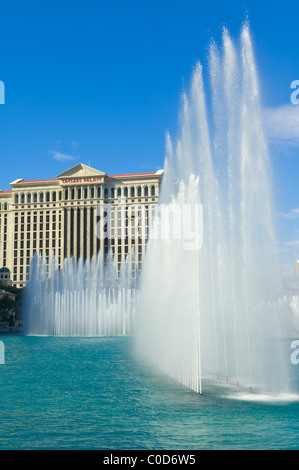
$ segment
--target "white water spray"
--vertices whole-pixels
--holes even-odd
[[[118,276],[114,259],[111,253],[104,264],[100,252],[98,258],[86,261],[80,260],[76,264],[75,259],[65,260],[63,269],[58,270],[55,257],[51,257],[48,263],[44,258],[35,257],[32,262],[29,288],[26,296],[25,319],[25,334],[31,335],[80,336],[124,336],[134,334],[136,295],[137,297],[136,278],[132,276],[132,268],[134,271],[134,254],[123,261]]]
[[[276,254],[275,230],[272,203],[271,172],[267,145],[263,131],[257,73],[248,25],[243,26],[239,45],[235,46],[228,32],[224,30],[222,52],[213,43],[210,48],[208,87],[206,92],[202,65],[198,63],[194,69],[190,92],[183,97],[181,120],[181,133],[175,146],[167,136],[165,174],[161,194],[161,202],[171,213],[174,205],[183,208],[187,205],[203,204],[203,247],[198,250],[187,250],[184,238],[178,239],[171,234],[168,240],[150,239],[142,272],[140,301],[138,307],[137,346],[140,354],[169,375],[191,389],[201,393],[203,377],[212,376],[252,390],[288,391],[289,383],[288,368],[289,350],[282,344],[289,336],[292,323],[288,301],[280,300],[279,269]],[[163,223],[165,216],[161,210],[162,216],[155,221],[158,226]]]

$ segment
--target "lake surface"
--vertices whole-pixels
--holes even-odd
[[[0,365],[0,449],[130,449],[168,450],[183,449],[189,450],[206,449],[299,449],[299,394],[275,397],[252,394],[225,385],[219,386],[205,380],[203,396],[199,396],[141,363],[134,353],[133,339],[128,337],[99,338],[43,337],[29,337],[18,335],[0,335],[5,345],[5,365]]]

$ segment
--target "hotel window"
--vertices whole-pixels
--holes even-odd
[[[108,188],[105,188],[104,191],[104,197],[107,198],[108,196]]]
[[[155,196],[155,186],[153,186],[155,185],[151,186],[151,196]]]
[[[27,196],[27,203],[31,203],[31,193],[28,193]]]
[[[94,198],[94,187],[91,187],[90,190],[90,198]]]
[[[73,187],[71,190],[71,199],[74,200],[75,198],[75,190]]]
[[[99,185],[97,188],[97,198],[100,198],[101,196],[101,188]]]
[[[137,196],[140,197],[141,197],[141,188],[142,187],[138,186],[137,191]]]
[[[130,193],[131,197],[135,197],[135,188],[133,187],[131,187]]]
[[[39,196],[39,200],[41,204],[42,203],[44,199],[43,193],[41,192]]]
[[[62,191],[60,191],[59,194],[59,200],[63,199],[62,198]]]
[[[33,196],[33,202],[36,203],[37,201],[37,193],[34,193]]]
[[[55,190],[52,194],[52,201],[55,202],[56,202],[56,198],[57,198]]]
[[[85,187],[84,190],[84,199],[87,199],[88,197],[88,187]]]
[[[128,197],[128,187],[124,187],[124,196],[127,197]]]
[[[121,195],[121,189],[119,186],[117,189],[117,196],[120,197],[121,197],[122,193]]]
[[[50,202],[50,192],[46,192],[46,202]]]
[[[68,200],[68,189],[65,189],[65,200]]]
[[[111,189],[111,198],[114,198],[115,196],[115,189],[113,186]]]
[[[17,193],[15,196],[15,204],[18,204],[19,200],[19,197]]]
[[[21,203],[23,204],[25,201],[25,196],[23,192],[21,195]]]
[[[77,198],[80,199],[81,199],[81,188],[78,188],[77,193]]]
[[[148,186],[145,186],[144,189],[144,196],[147,197],[148,195]]]

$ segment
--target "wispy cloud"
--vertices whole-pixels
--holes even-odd
[[[56,150],[52,150],[48,153],[52,154],[53,158],[58,161],[65,161],[74,160],[78,157],[62,153]]]
[[[265,129],[269,140],[274,143],[282,145],[290,148],[299,147],[299,105],[288,104],[280,107],[264,110],[264,119]]]
[[[284,212],[280,213],[280,217],[287,219],[295,219],[299,218],[299,208],[294,208],[287,212]]]
[[[299,246],[299,240],[293,240],[289,241],[283,242],[283,245],[290,246]]]
[[[73,149],[77,149],[79,146],[79,142],[75,141],[72,141],[71,144],[71,148]]]

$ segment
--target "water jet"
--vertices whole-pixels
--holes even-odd
[[[203,205],[203,243],[201,249],[187,250],[183,233],[180,238],[173,230],[167,240],[150,237],[143,267],[137,313],[137,348],[140,354],[167,374],[196,392],[201,389],[203,379],[227,377],[238,386],[284,393],[289,390],[289,354],[283,343],[292,329],[289,303],[280,297],[280,268],[277,256],[277,244],[273,203],[270,156],[264,131],[258,77],[248,23],[242,27],[239,43],[232,40],[227,29],[223,30],[222,46],[211,43],[207,72],[201,63],[197,63],[194,69],[189,91],[183,94],[178,136],[175,141],[167,134],[165,168],[160,197],[160,206],[155,223],[158,228],[166,214],[182,214],[188,206]]]

